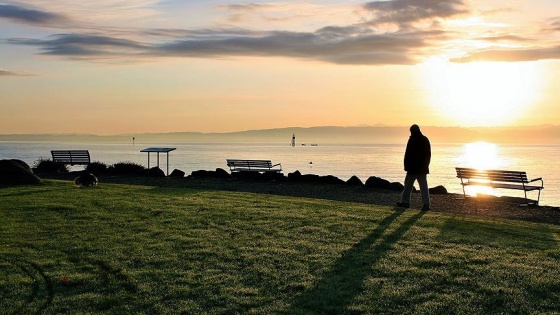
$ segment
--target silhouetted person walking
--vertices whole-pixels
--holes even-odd
[[[407,143],[404,159],[404,169],[407,173],[404,182],[404,189],[402,193],[401,202],[397,202],[397,206],[406,208],[410,207],[411,194],[414,182],[417,181],[419,185],[423,204],[422,211],[430,210],[430,201],[429,190],[427,180],[427,174],[429,174],[429,166],[431,158],[431,147],[429,139],[423,135],[418,125],[415,124],[410,127],[410,132],[411,134]]]

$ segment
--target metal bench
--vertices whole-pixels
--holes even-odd
[[[465,186],[481,186],[506,189],[523,190],[527,204],[530,204],[529,199],[527,197],[527,192],[538,190],[538,197],[536,201],[536,205],[539,205],[541,190],[544,189],[544,183],[542,178],[528,179],[526,172],[522,171],[494,170],[482,170],[471,168],[466,168],[456,167],[457,178],[461,179],[461,184],[463,188],[463,192],[466,197]],[[540,180],[540,185],[530,185],[530,183],[536,182]]]
[[[273,165],[270,160],[247,160],[231,159],[227,159],[227,164],[229,167],[231,172],[241,172],[243,171],[258,172],[262,173],[267,172],[281,172],[282,168],[280,163]]]
[[[88,150],[51,150],[51,154],[53,159],[53,162],[66,165],[88,165],[91,163],[90,159],[90,155]]]

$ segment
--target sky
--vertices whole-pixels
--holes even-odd
[[[85,133],[103,135],[128,133],[191,132],[224,132],[291,127],[385,125],[458,126],[527,126],[559,123],[560,117],[560,3],[556,0],[485,0],[299,1],[159,0],[108,0],[86,1],[64,0],[0,0],[0,134],[61,133]]]

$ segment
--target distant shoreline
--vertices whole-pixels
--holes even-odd
[[[321,144],[364,144],[401,143],[407,139],[409,134],[407,126],[365,126],[347,127],[325,126],[323,127],[294,127],[221,133],[184,132],[123,134],[111,135],[75,134],[0,134],[0,141],[24,142],[29,141],[103,142],[132,143],[133,139],[138,143],[211,142],[226,142],[283,143],[290,144],[292,134],[296,135],[296,144],[306,143]],[[542,126],[516,127],[439,127],[427,126],[422,128],[423,132],[429,137],[432,143],[465,143],[483,141],[505,144],[543,144],[556,145],[560,144],[560,125],[544,125]]]

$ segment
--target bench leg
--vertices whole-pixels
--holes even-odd
[[[465,188],[463,187],[465,187],[462,177],[461,179],[461,183],[464,196],[465,200],[466,199],[466,195]]]
[[[527,196],[527,192],[525,189],[524,191],[526,203],[527,206],[531,205],[535,205],[538,206],[540,201],[541,190],[538,190],[538,197],[536,201],[536,203],[530,203],[528,198]]]

